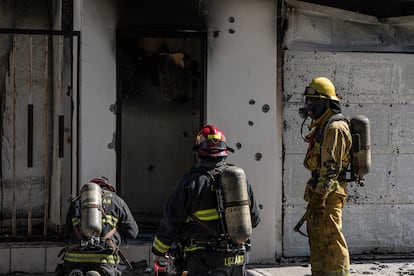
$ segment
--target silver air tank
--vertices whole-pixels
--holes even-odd
[[[351,118],[351,128],[353,136],[353,145],[352,162],[351,164],[355,167],[352,170],[358,180],[363,180],[363,177],[370,171],[371,167],[371,153],[370,130],[370,123],[368,118],[362,115],[358,115]]]
[[[249,198],[245,173],[243,169],[235,166],[229,166],[222,172],[221,180],[224,197],[224,213],[227,230],[229,235],[232,240],[240,244],[246,241],[252,233],[252,228],[250,212]]]
[[[80,195],[81,201],[81,216],[80,229],[83,236],[87,238],[96,237],[100,237],[102,230],[102,189],[98,184],[94,183],[89,183],[84,185],[81,189]]]

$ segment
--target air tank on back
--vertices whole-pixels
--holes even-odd
[[[350,122],[353,136],[352,157],[352,161],[351,163],[353,167],[352,171],[354,175],[353,177],[361,184],[365,175],[370,171],[371,167],[371,152],[370,129],[370,124],[369,120],[366,116],[358,115],[351,118]]]
[[[224,211],[227,230],[229,235],[232,240],[240,244],[246,241],[250,236],[252,232],[252,226],[251,222],[249,198],[245,173],[243,169],[235,166],[229,166],[222,172],[221,180],[224,197]]]
[[[98,184],[94,183],[88,183],[82,186],[80,194],[81,200],[81,216],[80,229],[83,237],[89,238],[94,237],[99,237],[102,231],[102,189]]]

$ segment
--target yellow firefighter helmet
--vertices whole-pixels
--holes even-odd
[[[331,80],[325,77],[317,77],[312,80],[308,87],[306,87],[304,95],[305,97],[309,97],[322,98],[331,100],[339,102],[339,98],[336,95],[335,91],[335,87]]]

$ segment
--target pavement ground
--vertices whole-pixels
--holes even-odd
[[[387,275],[391,276],[404,275],[414,275],[414,258],[412,259],[386,259],[364,260],[360,260],[352,261],[351,264],[350,275],[353,276],[380,275]],[[248,268],[247,272],[248,276],[311,276],[311,265],[307,262],[297,262],[293,263],[289,263],[273,265],[248,265]]]
[[[351,276],[356,276],[379,275],[383,276],[414,275],[414,256],[411,255],[403,257],[381,257],[376,256],[367,258],[361,257],[351,259]],[[247,276],[311,276],[311,268],[308,260],[304,259],[281,259],[277,264],[247,264]],[[123,276],[139,275],[142,276],[155,276],[152,270],[148,268],[146,262],[143,262],[144,265],[132,271],[126,272],[124,271]],[[46,275],[50,276],[54,273],[43,273],[45,274],[33,273],[16,272],[9,274],[0,274],[6,276],[27,276],[25,275],[37,276]]]

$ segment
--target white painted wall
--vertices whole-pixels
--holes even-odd
[[[115,41],[116,15],[115,2],[110,0],[89,0],[87,1],[75,1],[75,5],[79,10],[75,17],[80,27],[81,32],[80,97],[79,154],[79,180],[81,185],[95,177],[104,175],[115,184],[116,168],[116,154],[114,149],[107,146],[112,143],[116,127],[116,116],[109,109],[116,101],[116,72]]]
[[[282,230],[282,175],[281,146],[282,128],[279,120],[281,111],[277,108],[276,85],[276,2],[271,0],[251,0],[237,1],[233,0],[227,1],[218,0],[209,1],[206,8],[209,16],[208,59],[207,72],[207,122],[215,125],[223,130],[230,145],[235,148],[236,143],[240,142],[242,147],[229,158],[229,162],[244,168],[248,178],[253,187],[256,199],[263,207],[261,224],[253,232],[251,258],[251,262],[270,262],[274,261],[275,254],[281,255],[282,251],[281,236]],[[256,153],[262,153],[261,161],[256,161],[255,157]],[[262,108],[266,103],[270,108],[267,113],[263,112]],[[218,37],[213,36],[213,31],[220,31]],[[234,17],[234,23],[230,22],[229,17]],[[249,104],[249,100],[254,100],[256,104]],[[230,33],[228,29],[233,29],[235,33]],[[249,125],[250,120],[254,125]]]
[[[216,125],[224,131],[232,147],[236,148],[236,143],[240,142],[242,146],[228,161],[244,168],[253,187],[258,204],[263,205],[261,223],[254,231],[252,239],[253,246],[250,257],[251,262],[274,262],[275,255],[282,256],[282,195],[281,110],[277,108],[276,83],[276,0],[248,0],[240,1],[230,0],[222,1],[216,0],[203,3],[203,10],[209,18],[207,81],[207,122]],[[115,10],[110,0],[103,1],[89,0],[75,5],[82,5],[80,16],[82,40],[81,53],[81,67],[80,146],[80,185],[94,176],[105,175],[114,182],[116,157],[113,149],[107,149],[115,129],[115,116],[107,109],[116,101],[115,70]],[[255,153],[262,153],[261,161],[256,161]],[[270,108],[268,112],[263,112],[262,107],[267,104]],[[220,31],[218,37],[213,37],[213,31]],[[235,19],[234,24],[229,21],[230,17]],[[228,29],[234,29],[235,33],[230,33]],[[256,104],[250,104],[249,100],[254,100]],[[250,120],[254,125],[249,125]]]

